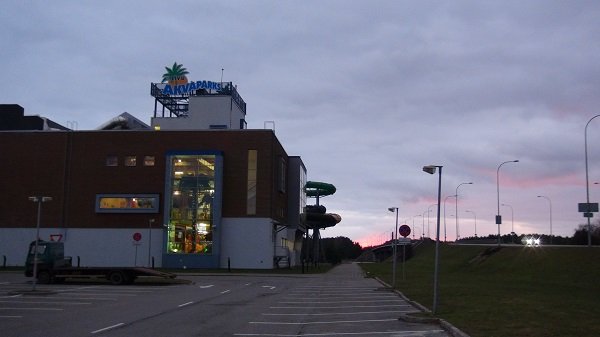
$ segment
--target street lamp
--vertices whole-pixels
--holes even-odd
[[[498,212],[496,218],[496,223],[498,226],[498,246],[500,246],[501,242],[500,226],[502,222],[500,212],[500,207],[499,186],[499,175],[500,167],[505,164],[514,162],[515,163],[519,162],[519,160],[515,160],[511,161],[506,161],[500,164],[497,169],[497,199],[498,209],[497,207]]]
[[[591,121],[596,118],[600,116],[600,115],[596,115],[590,118],[585,127],[584,135],[585,155],[585,161],[586,183],[586,211],[583,215],[587,217],[588,231],[588,247],[591,247],[591,221],[589,216],[591,212],[590,213],[589,186],[588,163],[587,140],[587,129]]]
[[[433,204],[428,207],[427,215],[428,219],[427,224],[428,225],[427,228],[428,236],[430,232],[430,212],[431,212],[430,208],[437,205],[438,204]]]
[[[438,297],[438,279],[439,257],[439,245],[440,223],[440,216],[441,194],[442,168],[444,166],[433,165],[423,166],[423,171],[433,175],[438,167],[439,169],[438,194],[437,211],[437,216],[436,239],[435,251],[434,274],[434,279],[433,300],[432,313],[435,314],[437,309]]]
[[[550,211],[550,215],[549,213],[550,219],[550,244],[552,244],[552,208],[552,203],[550,198],[546,196],[540,195],[536,196],[539,198],[544,198],[548,200],[549,201]]]
[[[475,214],[475,212],[467,210],[464,212],[473,213],[473,217],[475,217],[475,237],[477,237],[477,214]]]
[[[416,214],[418,215],[413,216],[412,220],[413,222],[413,228],[415,228],[415,218],[419,216],[421,216],[421,214]],[[425,237],[425,232],[424,234],[422,229],[421,232],[421,239],[422,241]]]
[[[148,253],[148,268],[153,267],[151,263],[151,253],[152,235],[152,224],[156,221],[153,219],[149,219],[149,225],[148,230],[149,228],[148,234],[149,232],[148,238],[149,236]]]
[[[446,202],[448,198],[455,197],[454,195],[448,195],[450,196],[446,196],[446,198],[444,200],[444,242],[448,241],[447,240],[447,238],[446,233],[447,235],[446,228]]]
[[[460,238],[459,229],[459,225],[458,206],[458,190],[461,185],[470,184],[474,184],[471,182],[465,182],[467,183],[463,183],[459,184],[456,188],[455,209],[456,218],[455,216],[456,226],[456,238],[457,242]]]
[[[38,204],[37,211],[37,215],[36,234],[34,248],[33,274],[33,286],[32,291],[36,290],[37,279],[38,251],[38,246],[40,226],[41,214],[41,209],[42,203],[51,201],[53,197],[43,196],[33,196],[28,198],[29,200]]]
[[[395,287],[396,275],[396,266],[397,256],[396,247],[398,232],[398,207],[391,207],[387,209],[391,212],[395,212],[396,214],[395,230],[393,236],[392,234],[393,244],[393,258],[392,285],[392,289],[396,288]]]

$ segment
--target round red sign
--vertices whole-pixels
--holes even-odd
[[[399,229],[399,234],[403,236],[404,237],[408,237],[406,236],[410,235],[411,231],[410,227],[407,225],[401,225]]]
[[[142,237],[141,233],[137,232],[133,234],[133,240],[138,241],[140,241]]]

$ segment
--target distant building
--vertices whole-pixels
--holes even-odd
[[[53,200],[42,205],[40,239],[61,238],[65,243],[66,253],[85,266],[153,266],[173,268],[273,268],[299,264],[306,227],[300,220],[305,202],[306,169],[300,157],[288,156],[272,130],[247,130],[245,121],[246,105],[230,83],[225,90],[213,91],[202,89],[179,97],[158,93],[162,84],[151,84],[157,104],[162,104],[163,113],[155,113],[150,126],[127,113],[121,114],[95,130],[73,131],[43,117],[25,116],[19,105],[0,105],[0,156],[4,159],[0,169],[0,188],[3,192],[0,204],[0,255],[6,256],[8,265],[23,265],[28,243],[34,239],[37,219],[36,205],[27,199],[31,196],[51,196]]]

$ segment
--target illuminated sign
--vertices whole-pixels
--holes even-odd
[[[168,82],[162,90],[162,94],[167,95],[183,95],[193,91],[201,89],[212,90],[221,90],[223,86],[219,83],[210,81],[193,81],[188,83],[186,75],[190,73],[184,68],[182,64],[178,64],[175,62],[171,68],[165,67],[167,73],[163,74],[162,83]]]

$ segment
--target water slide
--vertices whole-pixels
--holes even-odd
[[[306,225],[310,228],[322,229],[334,226],[341,221],[341,216],[334,213],[326,213],[326,209],[325,206],[319,204],[319,198],[331,195],[335,193],[336,189],[334,185],[328,183],[320,182],[308,181],[305,186],[307,197],[316,198],[316,205],[307,205],[303,214]]]

